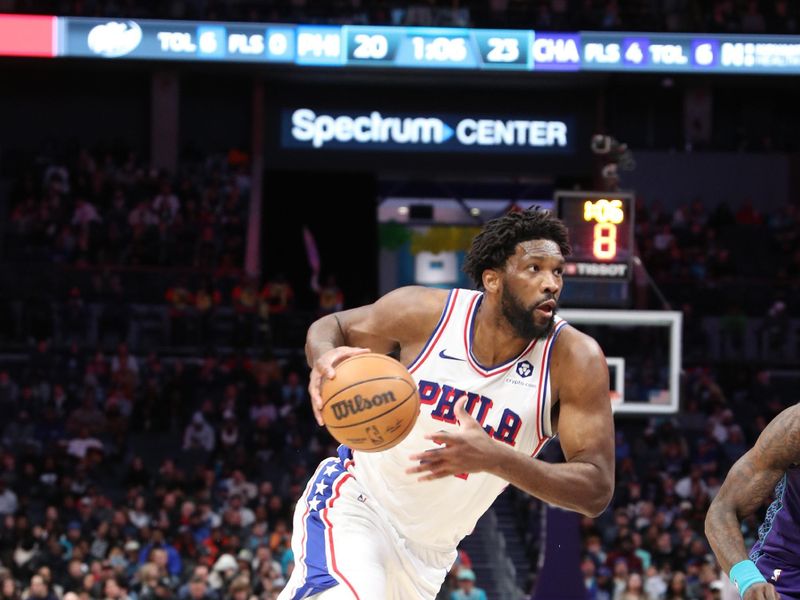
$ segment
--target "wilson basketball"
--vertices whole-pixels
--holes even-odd
[[[322,415],[327,428],[336,440],[355,450],[370,452],[377,452],[393,447],[405,438],[412,428],[419,412],[419,403],[416,384],[404,366],[393,358],[380,354],[370,353],[350,357],[335,367],[336,375],[333,380],[325,379],[321,386],[321,395],[323,400]]]

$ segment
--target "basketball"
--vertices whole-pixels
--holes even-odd
[[[333,380],[325,379],[320,387],[323,401],[322,416],[329,431],[336,440],[352,449],[367,452],[379,452],[390,448],[401,442],[411,430],[419,412],[419,402],[416,385],[406,368],[395,359],[382,354],[368,353],[348,358],[335,367],[336,375]]]

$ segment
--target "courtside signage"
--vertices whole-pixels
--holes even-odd
[[[282,146],[286,148],[304,148],[314,150],[334,150],[339,149],[362,150],[378,149],[396,151],[408,150],[438,152],[524,152],[570,154],[574,151],[572,120],[567,118],[554,119],[524,116],[457,115],[449,113],[419,114],[385,111],[330,111],[305,108],[283,109],[281,128]]]

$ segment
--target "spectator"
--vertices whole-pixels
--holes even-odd
[[[230,583],[228,594],[228,600],[248,600],[251,590],[249,580],[246,576],[239,576]]]
[[[139,554],[141,547],[138,541],[134,540],[130,540],[125,542],[123,549],[125,554],[125,558],[127,565],[125,572],[126,577],[130,582],[134,577],[139,567],[138,560]]]
[[[236,559],[228,553],[221,555],[215,562],[211,573],[209,577],[209,582],[213,590],[222,590],[227,589],[237,573],[239,568]]]
[[[71,439],[67,445],[66,453],[82,461],[90,451],[95,450],[103,453],[103,444],[96,438],[90,437],[89,429],[86,427],[82,427],[79,432],[78,437]]]
[[[788,0],[775,0],[772,14],[768,15],[767,30],[774,33],[783,34],[796,34],[798,30],[798,25],[796,16],[790,12]]]
[[[648,600],[644,592],[642,578],[639,573],[631,573],[628,578],[628,581],[624,591],[621,596],[621,600]]]
[[[169,304],[170,331],[171,335],[170,340],[173,345],[182,345],[188,342],[188,331],[189,309],[194,300],[186,281],[182,279],[168,289],[165,295],[166,300]]]
[[[13,490],[8,488],[6,480],[3,475],[0,479],[0,516],[14,515],[17,511],[18,507],[18,499],[16,494]]]
[[[668,587],[666,598],[668,600],[683,600],[688,597],[686,582],[686,575],[682,571],[678,571],[673,574]]]
[[[588,1],[575,5],[582,10],[568,11],[569,3],[559,0],[542,3],[511,3],[506,0],[491,0],[486,4],[431,0],[409,4],[351,2],[328,7],[320,7],[304,0],[293,0],[285,5],[287,10],[278,10],[272,5],[201,4],[182,2],[138,8],[134,16],[142,18],[230,21],[275,22],[285,19],[289,22],[309,22],[338,25],[347,24],[370,25],[405,25],[451,27],[508,27],[516,23],[535,23],[538,28],[554,28],[559,31],[608,29],[609,3]],[[749,28],[744,4],[723,0],[689,5],[678,0],[648,5],[646,11],[635,5],[623,4],[627,30],[668,31],[695,31],[711,25],[723,32],[764,30]],[[80,157],[73,161],[78,165],[77,174],[91,180],[107,177],[118,184],[131,185],[145,177],[133,152],[110,173],[105,172],[103,162],[82,149]],[[59,164],[49,164],[42,179],[59,194],[67,193],[71,171]],[[771,33],[794,33],[794,29],[781,28],[777,20],[780,15],[791,19],[792,11],[776,2],[766,29]],[[243,171],[248,163],[247,154],[231,148],[224,160],[231,169]],[[72,16],[97,16],[97,6],[66,5],[61,12]],[[248,178],[238,172],[232,178],[242,190],[249,186]],[[541,19],[541,11],[547,12],[548,20]]]
[[[319,293],[319,298],[318,315],[320,316],[343,310],[344,304],[344,297],[342,292],[336,283],[336,279],[334,275],[330,275],[327,280],[325,285],[320,288]]]
[[[180,600],[217,600],[217,596],[210,592],[206,578],[199,575],[194,575],[190,580],[188,587],[188,590],[185,596],[179,596]]]
[[[21,600],[21,593],[13,577],[8,574],[4,574],[0,579],[0,600]]]
[[[137,358],[130,354],[126,343],[120,343],[117,348],[117,353],[111,361],[111,368],[112,380],[123,387],[131,389],[136,385],[139,375],[139,366]]]
[[[152,530],[152,541],[140,549],[138,560],[140,565],[153,565],[156,569],[159,577],[169,576],[176,577],[182,573],[182,561],[180,556],[175,547],[165,541],[164,533],[159,527]]]
[[[88,390],[84,396],[81,406],[72,411],[67,419],[65,428],[68,434],[79,435],[85,430],[88,435],[99,435],[105,432],[106,426],[105,416],[96,406],[93,394]]]
[[[745,33],[764,33],[766,29],[766,22],[763,15],[760,12],[757,0],[749,0],[746,5],[747,6],[745,14],[741,17],[741,31]]]
[[[63,307],[62,320],[62,325],[69,340],[76,340],[80,341],[84,339],[87,325],[87,312],[81,294],[80,290],[77,286],[73,286],[69,292],[68,298]]]
[[[258,312],[260,301],[255,279],[251,277],[247,277],[234,288],[232,292],[232,300],[236,319],[235,323],[234,340],[237,346],[248,346],[252,341],[252,335],[256,325],[256,316]]]
[[[237,493],[230,496],[228,505],[225,510],[235,512],[238,516],[241,527],[246,529],[252,526],[255,521],[255,516],[252,510],[243,504],[241,495]]]
[[[76,207],[71,221],[73,225],[83,229],[86,229],[94,223],[99,223],[101,219],[96,207],[83,197],[79,197],[76,201]]]
[[[125,586],[122,579],[115,575],[113,575],[106,578],[103,583],[103,588],[104,600],[128,600],[129,597]]]
[[[221,293],[207,281],[198,290],[194,295],[194,307],[197,321],[198,343],[204,344],[212,341],[212,323],[215,309],[221,302]]]
[[[153,199],[152,206],[152,213],[157,217],[161,224],[169,225],[173,223],[180,209],[180,202],[178,198],[172,191],[171,183],[165,179],[160,184],[160,190],[158,195]]]
[[[30,587],[23,595],[23,600],[59,600],[52,591],[43,577],[37,574],[32,577],[30,581]]]
[[[141,235],[148,228],[157,225],[159,221],[155,213],[152,212],[150,206],[146,200],[141,200],[137,205],[130,213],[128,219],[128,223],[133,230],[135,235]]]
[[[482,589],[476,586],[476,575],[471,569],[463,568],[459,570],[456,578],[457,580],[458,589],[451,593],[450,600],[487,600],[486,592]]]
[[[269,312],[271,316],[282,314],[289,310],[292,304],[294,297],[294,292],[290,283],[286,279],[283,273],[277,275],[271,280],[266,283],[262,289],[261,294],[262,298],[266,299],[269,307]]]
[[[736,214],[736,222],[740,225],[757,225],[763,223],[763,218],[761,214],[754,206],[752,200],[748,198],[748,199],[744,201],[741,207]],[[756,3],[750,2],[751,5]]]
[[[0,411],[5,415],[11,415],[16,414],[18,406],[19,387],[11,377],[7,369],[0,369]]]
[[[192,418],[191,423],[186,427],[183,440],[183,450],[200,450],[209,453],[213,451],[215,444],[215,436],[213,428],[207,422],[201,412],[196,412]]]
[[[146,563],[141,565],[135,579],[136,596],[142,600],[156,600],[160,597],[158,592],[159,582],[158,567],[152,563]]]
[[[242,471],[238,469],[233,471],[231,477],[226,483],[229,497],[236,495],[240,496],[246,502],[256,499],[258,493],[256,485],[248,481]]]
[[[17,414],[16,419],[12,420],[5,428],[3,432],[2,442],[5,447],[20,454],[23,454],[30,451],[38,451],[38,443],[36,439],[36,427],[31,417],[30,412],[26,409],[21,409]],[[30,388],[23,388],[23,400],[30,392]]]
[[[651,565],[647,570],[646,574],[646,578],[644,586],[644,590],[648,598],[648,600],[652,598],[663,598],[667,590],[667,585],[663,578],[655,566]]]

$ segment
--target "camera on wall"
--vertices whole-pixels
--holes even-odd
[[[610,136],[601,134],[594,134],[591,139],[591,149],[594,154],[603,155],[610,153],[613,145],[618,144],[615,139]]]
[[[617,190],[619,182],[619,170],[632,171],[635,167],[635,161],[632,153],[626,144],[620,142],[612,136],[603,134],[596,134],[592,136],[590,145],[592,153],[601,158],[600,177],[602,178],[604,187],[608,190]]]

